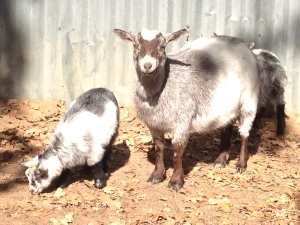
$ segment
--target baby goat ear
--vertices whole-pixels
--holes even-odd
[[[22,162],[19,164],[27,168],[32,166],[32,159],[31,161],[23,162]]]
[[[128,32],[118,29],[114,29],[113,32],[120,38],[126,41],[133,42],[134,42],[134,35]]]
[[[26,162],[23,162],[19,163],[23,166],[28,167],[26,168],[36,166],[38,163],[38,155],[36,156],[31,160]]]
[[[178,31],[177,31],[170,34],[168,34],[164,35],[165,39],[166,39],[166,43],[168,43],[172,41],[174,41],[178,39],[182,36],[188,32],[187,29],[183,29]]]

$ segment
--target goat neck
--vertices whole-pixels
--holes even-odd
[[[136,68],[137,76],[137,82],[136,88],[137,88],[136,92],[139,98],[143,101],[147,101],[151,103],[153,103],[157,101],[159,97],[163,90],[166,80],[166,71],[164,66],[159,66],[161,67],[158,67],[155,73],[150,76],[146,76],[140,71],[138,67]]]

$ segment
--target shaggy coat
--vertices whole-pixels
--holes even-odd
[[[261,118],[262,118],[268,103],[270,103],[276,108],[277,124],[277,135],[283,135],[285,128],[285,107],[284,92],[284,88],[287,82],[287,76],[283,67],[280,62],[279,58],[273,53],[267,50],[261,49],[252,50],[256,57],[258,65],[260,84],[260,93],[259,98],[258,113],[256,119],[256,124],[259,126]]]
[[[49,186],[54,179],[60,176],[62,181],[69,174],[69,169],[79,166],[86,165],[92,168],[94,173],[95,185],[98,188],[105,186],[107,173],[107,162],[111,150],[111,146],[117,134],[119,119],[119,109],[117,101],[113,93],[106,89],[102,88],[97,88],[87,91],[76,99],[65,114],[61,119],[54,132],[52,141],[42,155],[37,156],[31,161],[22,164],[28,168],[25,173],[28,178],[30,191],[34,193],[39,193]]]
[[[223,141],[221,145],[221,154],[215,162],[215,167],[224,167],[227,163],[230,147],[230,139],[232,128],[232,122],[238,119],[240,120],[239,131],[242,137],[242,145],[237,167],[237,172],[243,172],[247,165],[247,139],[256,113],[259,88],[256,60],[248,47],[241,39],[217,37],[213,38],[200,38],[182,47],[180,51],[174,54],[166,55],[165,48],[168,43],[177,39],[186,33],[185,29],[163,36],[159,31],[150,31],[146,29],[136,35],[115,28],[114,33],[125,41],[133,42],[134,52],[133,56],[136,69],[136,88],[134,100],[138,115],[149,128],[154,140],[156,156],[156,163],[155,168],[148,181],[155,183],[162,181],[165,173],[165,169],[163,161],[164,133],[169,132],[173,133],[172,143],[174,154],[174,171],[168,186],[178,191],[182,187],[183,183],[182,157],[191,132],[195,131],[200,133],[213,131],[219,128],[224,128]]]

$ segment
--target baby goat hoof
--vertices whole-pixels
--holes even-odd
[[[95,180],[94,185],[96,188],[100,189],[106,186],[106,180],[102,180],[102,182],[100,179],[96,179],[98,180]]]
[[[59,184],[60,189],[61,188],[65,188],[69,186],[69,181],[66,181]]]
[[[59,187],[64,188],[68,187],[70,183],[70,170],[66,169],[68,170],[64,170],[61,174],[58,180],[56,185]]]

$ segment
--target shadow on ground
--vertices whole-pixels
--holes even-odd
[[[219,148],[221,140],[221,131],[215,131],[208,134],[201,134],[195,133],[191,134],[189,141],[184,154],[183,161],[183,168],[185,175],[189,174],[198,163],[205,163],[213,169],[213,164],[219,154]],[[264,130],[260,129],[253,128],[250,135],[248,143],[248,154],[249,158],[254,155],[257,154],[260,148],[261,140]],[[239,154],[241,141],[238,132],[238,127],[234,126],[231,142],[231,153],[228,161],[237,160]],[[166,170],[173,167],[173,153],[171,143],[171,138],[165,140],[164,162]],[[155,154],[154,147],[151,145],[147,154],[148,159],[151,163],[155,165]],[[279,146],[273,146],[272,149],[266,149],[265,153],[269,155],[275,155],[280,148]],[[275,118],[271,118],[268,116],[267,120],[274,126],[276,126]],[[276,130],[273,130],[274,134],[273,140],[280,140],[275,134]],[[267,119],[263,119],[264,122]]]

